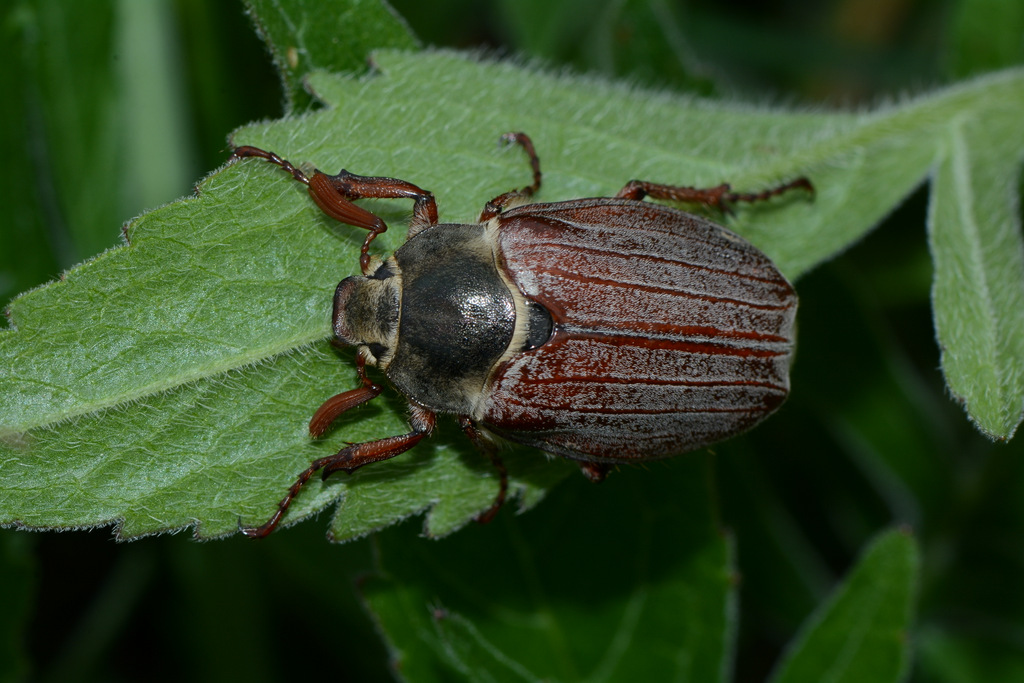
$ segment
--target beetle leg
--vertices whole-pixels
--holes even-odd
[[[640,200],[647,196],[658,199],[690,203],[698,203],[727,210],[730,205],[737,202],[753,202],[762,201],[800,187],[813,193],[813,186],[805,176],[789,182],[757,193],[741,193],[733,192],[730,185],[725,183],[712,188],[699,188],[667,185],[635,180],[630,181],[616,194],[616,198]]]
[[[232,158],[258,157],[280,166],[298,181],[307,185],[310,196],[323,212],[340,222],[369,230],[361,249],[360,264],[363,275],[370,275],[369,247],[376,236],[388,230],[386,223],[373,213],[354,204],[353,200],[364,198],[410,198],[414,200],[413,216],[410,223],[409,236],[438,223],[438,215],[436,203],[432,194],[411,183],[396,178],[360,176],[342,170],[336,175],[328,175],[316,169],[309,177],[291,163],[272,152],[249,146],[240,146],[233,151]]]
[[[582,472],[591,482],[598,483],[604,480],[611,467],[609,463],[603,463],[587,461],[580,461],[579,464]]]
[[[263,538],[270,534],[277,526],[280,520],[303,485],[311,478],[314,473],[323,467],[337,456],[333,455],[313,461],[309,467],[303,471],[289,489],[287,494],[280,502],[277,509],[267,522],[258,527],[241,527],[242,534],[250,538]]]
[[[318,471],[322,470],[322,478],[326,479],[330,474],[340,470],[350,473],[364,465],[392,458],[410,449],[431,432],[436,422],[436,417],[434,413],[418,406],[412,406],[412,415],[410,421],[413,431],[408,434],[362,443],[348,445],[336,454],[315,460],[298,477],[279,504],[278,508],[268,521],[258,527],[247,527],[240,529],[244,535],[251,538],[263,538],[274,530],[304,484]]]
[[[326,480],[333,473],[342,470],[350,474],[365,465],[393,458],[410,449],[432,432],[436,422],[436,414],[424,408],[410,404],[411,410],[410,424],[412,431],[408,434],[361,443],[350,444],[329,459],[322,466],[322,479]]]
[[[529,186],[504,193],[487,202],[477,221],[483,223],[493,218],[514,203],[528,199],[539,190],[541,185],[542,175],[538,156],[531,140],[524,132],[509,132],[501,136],[501,140],[509,144],[519,144],[526,152],[530,162],[533,174],[533,183]]]
[[[354,204],[351,200],[366,198],[410,198],[414,200],[413,214],[409,228],[410,237],[426,228],[437,224],[438,218],[436,203],[432,193],[403,180],[386,177],[359,176],[344,170],[335,175],[328,175],[317,170],[309,180],[309,191],[312,198],[323,211],[340,222],[370,230],[361,250],[360,264],[364,275],[370,275],[369,256],[369,245],[377,235],[386,231],[388,227],[383,220],[374,214]]]
[[[357,371],[362,381],[363,386],[359,388],[338,394],[330,398],[319,407],[310,421],[309,426],[310,433],[314,438],[322,436],[330,426],[341,414],[378,396],[382,391],[382,387],[374,383],[367,377],[365,369],[366,358],[360,353],[356,358]]]
[[[308,185],[309,181],[306,175],[299,169],[286,160],[281,158],[277,154],[251,146],[241,146],[234,149],[230,159],[238,159],[252,157],[262,158],[274,164],[279,166],[289,173],[298,181]]]
[[[475,517],[475,521],[481,524],[491,522],[506,500],[508,487],[508,472],[498,452],[496,444],[481,433],[472,420],[467,416],[459,416],[459,424],[477,449],[488,456],[499,474],[499,491],[490,507]]]

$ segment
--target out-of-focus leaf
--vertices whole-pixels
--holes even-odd
[[[286,109],[290,112],[304,111],[314,102],[302,82],[311,71],[321,70],[343,73],[363,73],[368,69],[367,55],[370,50],[384,48],[410,49],[416,47],[417,41],[403,20],[393,12],[384,0],[353,0],[343,3],[323,2],[319,0],[295,0],[285,3],[274,0],[244,0],[257,31],[268,47],[281,78],[286,100]]]
[[[1024,63],[1024,41],[1020,40],[1024,32],[1024,3],[999,0],[959,0],[953,4],[953,19],[950,23],[950,72],[954,77],[963,78],[968,76]]]
[[[764,425],[756,435],[728,443],[718,448],[723,514],[729,527],[743,543],[738,548],[739,571],[743,578],[741,585],[741,603],[746,614],[758,609],[762,614],[771,614],[776,623],[771,624],[784,632],[796,628],[828,592],[831,576],[819,557],[800,530],[798,520],[794,519],[771,485],[761,460],[768,452],[787,458],[785,444],[766,439],[776,447],[770,451],[751,448],[751,442],[764,443],[757,439],[769,425]]]
[[[182,107],[176,105],[183,97],[179,57],[175,53],[175,25],[169,2],[121,3],[105,0],[85,4],[63,3],[50,0],[17,0],[4,8],[6,39],[19,49],[12,66],[25,80],[23,97],[9,98],[12,115],[24,114],[26,124],[14,128],[13,148],[27,154],[27,164],[9,166],[34,182],[31,193],[37,195],[49,248],[62,267],[121,242],[116,228],[132,215],[186,193],[199,169],[194,165]],[[37,258],[19,249],[13,252],[18,258]]]
[[[915,640],[920,680],[927,683],[983,683],[989,681],[1015,681],[1024,680],[1024,649],[1010,637],[1005,639],[1004,647],[998,647],[977,638],[977,634],[957,634],[955,629],[950,632],[928,627],[917,634]]]
[[[0,224],[0,304],[4,305],[12,296],[53,276],[60,269],[55,252],[69,251],[68,246],[58,247],[51,243],[55,236],[48,233],[42,210],[44,203],[35,174],[28,172],[33,162],[33,143],[39,127],[39,94],[30,69],[24,68],[0,68],[0,87],[7,95],[5,106],[0,107],[0,145],[5,151],[5,161],[0,167],[0,183],[6,197],[17,199],[5,202],[3,220]],[[36,30],[34,14],[22,3],[11,2],[0,9],[0,62],[7,65],[22,65],[25,54],[33,49],[29,38]]]
[[[688,28],[684,4],[653,0],[580,0],[552,3],[541,0],[505,0],[499,4],[504,28],[514,34],[516,43],[530,54],[560,63],[570,63],[584,71],[595,71],[609,77],[627,77],[662,87],[670,84],[680,90],[709,94],[714,90],[707,68],[698,62],[688,42]],[[538,22],[537,17],[543,15],[544,21]]]
[[[467,530],[438,544],[412,538],[408,527],[378,536],[382,576],[364,582],[363,593],[389,643],[396,672],[407,681],[617,681],[724,681],[729,679],[735,626],[734,583],[730,545],[715,521],[709,457],[693,455],[643,471],[631,469],[613,473],[599,488],[579,479],[553,501],[547,515],[514,516],[503,512],[491,526]]]
[[[15,681],[26,680],[29,667],[24,634],[30,618],[32,600],[36,587],[33,577],[34,563],[30,555],[31,539],[7,532],[0,534],[0,604],[4,605],[0,613],[0,681]]]
[[[908,672],[910,657],[909,636],[918,581],[919,558],[914,540],[907,532],[897,530],[885,533],[871,544],[841,586],[809,619],[782,661],[772,679],[773,683],[794,683],[812,681],[895,683],[903,680]]]

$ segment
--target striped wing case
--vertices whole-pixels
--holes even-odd
[[[695,449],[748,429],[774,411],[788,394],[797,300],[791,285],[764,254],[732,231],[667,206],[633,200],[587,199],[518,207],[501,214],[498,238],[505,272],[526,296],[548,308],[555,324],[550,342],[516,356],[497,367],[482,420],[492,431],[512,440],[576,460],[606,462],[664,457]]]

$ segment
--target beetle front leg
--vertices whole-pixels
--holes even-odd
[[[322,470],[322,480],[341,469],[349,473],[367,464],[392,458],[412,448],[431,432],[436,422],[436,417],[434,413],[418,406],[413,405],[410,423],[412,430],[409,434],[356,444],[350,444],[335,454],[313,461],[308,468],[301,473],[280,502],[278,508],[268,521],[258,527],[242,527],[241,532],[246,536],[252,538],[262,538],[270,534],[278,525],[281,519],[301,489],[317,471]]]
[[[359,388],[341,393],[330,398],[319,407],[311,419],[309,425],[309,430],[312,437],[317,438],[323,435],[334,421],[343,413],[376,397],[382,392],[383,388],[369,380],[365,369],[366,359],[361,352],[356,358],[357,371],[363,386]]]
[[[310,195],[318,206],[328,215],[344,223],[370,230],[361,248],[360,266],[364,275],[371,275],[369,248],[375,237],[387,230],[387,224],[379,217],[350,201],[365,198],[410,198],[414,200],[413,214],[409,228],[410,237],[426,228],[437,224],[438,218],[436,203],[432,193],[408,182],[393,178],[360,176],[344,170],[335,175],[327,175],[316,169],[308,184]]]
[[[432,193],[406,181],[388,177],[373,177],[356,175],[344,170],[335,175],[328,175],[317,170],[309,180],[309,191],[312,198],[324,212],[342,222],[367,229],[370,233],[362,246],[360,264],[364,275],[370,275],[368,250],[371,242],[379,234],[388,230],[384,221],[374,214],[356,205],[350,201],[364,198],[409,198],[414,200],[413,214],[409,227],[409,238],[429,227],[437,224],[438,218],[436,203]]]
[[[475,517],[475,521],[482,524],[491,522],[506,500],[508,487],[508,471],[498,453],[497,446],[488,438],[482,434],[471,418],[467,416],[460,416],[459,423],[465,433],[480,452],[487,454],[499,475],[499,491],[489,508]]]
[[[438,213],[433,194],[409,182],[393,178],[361,176],[342,170],[336,175],[328,175],[316,169],[310,177],[292,164],[274,153],[251,146],[241,146],[234,149],[232,158],[258,157],[279,166],[292,175],[294,179],[307,185],[310,196],[324,213],[340,222],[370,231],[361,248],[360,264],[363,275],[370,275],[369,247],[375,237],[387,230],[387,225],[381,218],[352,202],[362,198],[409,198],[414,200],[413,216],[410,223],[409,236],[438,223]]]
[[[640,200],[647,196],[662,200],[704,204],[715,208],[726,209],[732,204],[738,202],[752,202],[763,201],[791,190],[800,188],[813,192],[813,186],[805,176],[789,182],[757,193],[741,193],[733,192],[730,185],[725,183],[711,188],[699,188],[667,185],[637,180],[631,180],[616,194],[616,198]]]

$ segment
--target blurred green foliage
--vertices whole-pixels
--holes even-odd
[[[997,445],[977,434],[944,389],[929,308],[930,267],[924,230],[926,196],[923,190],[896,211],[864,242],[799,281],[801,349],[793,379],[794,394],[784,410],[749,438],[716,447],[714,478],[722,525],[730,530],[738,587],[734,680],[765,680],[796,632],[877,534],[895,523],[911,526],[920,548],[913,681],[1011,681],[1024,675],[1024,597],[1016,587],[1024,569],[1024,458],[1020,439]],[[341,680],[388,680],[388,651],[353,589],[357,578],[390,561],[396,572],[370,584],[369,600],[381,602],[380,583],[399,578],[411,595],[463,594],[480,551],[469,542],[419,540],[415,521],[383,533],[379,540],[328,547],[318,524],[305,524],[257,545],[238,538],[199,545],[180,535],[115,546],[106,530],[30,536],[0,531],[1,678],[43,680],[277,680],[304,672],[308,655],[325,659]],[[196,0],[63,2],[57,0],[13,0],[0,9],[5,105],[0,111],[5,216],[0,224],[0,299],[44,283],[75,263],[120,241],[118,226],[135,214],[189,193],[192,182],[225,160],[225,134],[249,120],[281,116],[290,101],[240,6]],[[1020,62],[1024,17],[1018,3],[982,0],[936,3],[925,0],[796,2],[618,2],[594,3],[444,0],[433,3],[393,2],[418,38],[429,45],[489,48],[664,88],[828,103],[862,104]],[[574,479],[530,515],[542,526],[546,505],[559,512],[559,532],[599,534],[573,523],[599,493]],[[518,525],[504,519],[510,549],[531,548]],[[436,563],[429,576],[416,583],[416,555]],[[487,597],[487,566],[467,587]],[[598,593],[616,577],[589,582]],[[439,604],[435,621],[444,624],[445,608]]]

